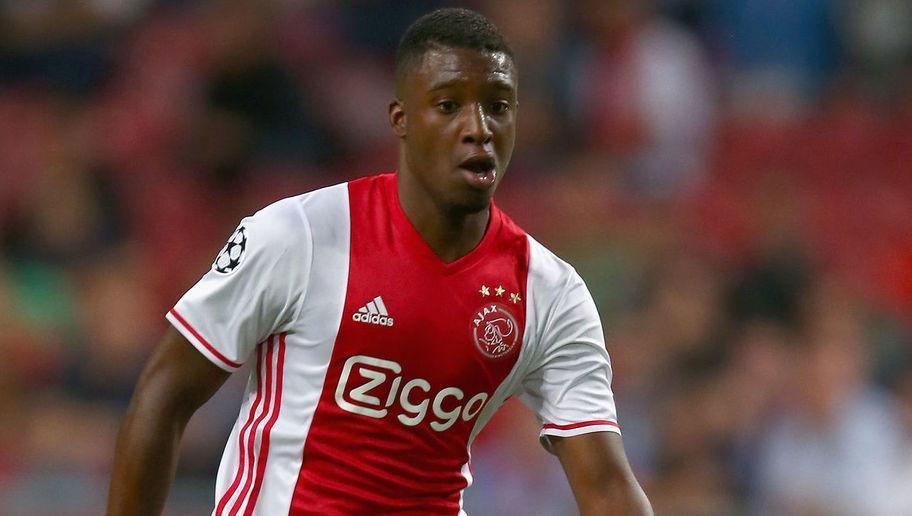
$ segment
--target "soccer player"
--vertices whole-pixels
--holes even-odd
[[[471,482],[470,445],[487,420],[510,395],[517,395],[542,419],[541,443],[560,459],[582,514],[651,514],[649,503],[631,471],[622,446],[610,384],[611,370],[594,301],[576,272],[520,229],[491,202],[507,168],[513,148],[517,103],[517,75],[511,51],[496,28],[482,15],[463,9],[442,9],[423,16],[410,27],[400,43],[396,66],[396,99],[389,105],[389,121],[400,147],[398,172],[359,179],[279,201],[243,220],[209,270],[166,315],[172,325],[141,376],[118,439],[108,509],[109,515],[158,513],[174,474],[181,433],[191,415],[247,360],[253,365],[236,425],[229,436],[216,481],[214,514],[462,514],[462,492]]]

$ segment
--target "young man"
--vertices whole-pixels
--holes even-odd
[[[649,514],[649,504],[631,472],[622,447],[610,386],[611,372],[598,317],[590,295],[576,272],[523,232],[491,202],[508,164],[514,143],[517,83],[512,53],[495,27],[477,12],[446,8],[420,18],[403,36],[396,62],[396,100],[389,105],[389,121],[400,143],[399,173],[368,177],[282,200],[243,220],[202,280],[185,294],[167,316],[173,326],[143,372],[118,440],[108,514],[147,514],[160,512],[175,468],[178,441],[188,419],[246,359],[255,362],[239,416],[226,447],[217,480],[214,514],[462,514],[462,492],[471,482],[469,447],[482,426],[509,396],[516,394],[542,419],[542,443],[560,458],[582,514]]]

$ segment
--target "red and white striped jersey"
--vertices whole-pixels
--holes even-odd
[[[470,446],[477,433],[508,397],[518,395],[542,420],[542,435],[568,436],[597,431],[618,431],[611,387],[611,370],[599,318],[590,294],[575,271],[516,226],[494,205],[486,234],[476,248],[455,262],[443,263],[422,239],[400,208],[394,173],[356,180],[276,202],[242,222],[205,276],[169,311],[167,318],[209,361],[230,372],[249,360],[254,361],[239,415],[226,446],[217,477],[214,514],[462,514],[462,492],[471,483]]]

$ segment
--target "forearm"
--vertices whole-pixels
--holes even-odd
[[[581,516],[602,516],[606,515],[629,516],[653,516],[653,511],[645,493],[635,480],[627,481],[619,479],[618,481],[605,483],[603,489],[594,490],[584,493],[575,493]]]
[[[175,415],[173,410],[154,400],[136,398],[132,401],[119,433],[115,453],[108,503],[108,515],[147,515],[160,514],[175,474],[180,440],[189,416]]]

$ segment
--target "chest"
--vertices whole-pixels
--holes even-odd
[[[517,258],[506,254],[493,254],[463,270],[448,270],[407,254],[396,245],[372,245],[360,250],[354,241],[344,308],[333,355],[333,362],[344,362],[356,356],[382,360],[393,369],[399,369],[404,382],[417,378],[424,380],[432,390],[454,388],[466,392],[492,392],[513,367],[520,350],[525,322],[524,288],[525,276]]]

